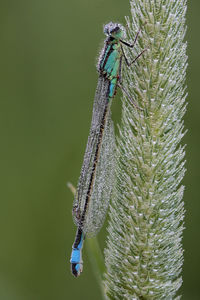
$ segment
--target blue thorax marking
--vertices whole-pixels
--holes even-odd
[[[109,98],[113,98],[115,94],[116,88],[119,72],[120,62],[121,56],[120,47],[118,43],[114,42],[115,43],[108,44],[102,60],[100,64],[100,70],[108,80],[110,80],[109,92],[108,94]]]
[[[117,50],[113,50],[110,54],[104,67],[104,70],[108,72],[109,73],[111,73],[116,62],[117,59],[118,61],[119,56],[118,56],[119,54]]]
[[[116,82],[113,82],[111,81],[109,89],[109,97],[112,98],[114,96],[116,88]]]

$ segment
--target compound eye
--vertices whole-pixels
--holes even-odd
[[[109,35],[110,33],[110,23],[109,23],[105,25],[104,28],[104,34]]]
[[[112,32],[114,28],[115,28],[117,24],[115,24],[112,22],[109,23],[104,26],[104,33],[109,36]]]

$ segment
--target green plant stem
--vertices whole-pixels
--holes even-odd
[[[137,63],[129,69],[124,69],[123,78],[123,85],[137,105],[144,110],[138,110],[131,106],[125,95],[123,95],[122,116],[117,143],[116,187],[112,198],[108,231],[107,247],[105,251],[106,261],[105,287],[107,298],[112,299],[175,299],[182,282],[181,273],[183,258],[182,240],[184,209],[182,200],[184,187],[180,184],[185,172],[184,163],[184,147],[179,144],[184,134],[183,119],[186,108],[185,100],[186,96],[184,83],[187,64],[186,45],[184,38],[186,29],[185,24],[186,0],[130,0],[132,19],[126,18],[128,38],[132,44],[137,30],[142,27],[142,32],[134,49],[126,53],[131,62],[145,47],[147,50]]]

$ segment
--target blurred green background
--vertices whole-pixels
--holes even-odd
[[[29,300],[100,299],[100,291],[94,277],[86,252],[84,250],[84,272],[78,280],[71,276],[69,263],[71,248],[76,230],[72,221],[71,212],[73,197],[65,185],[68,180],[76,185],[84,153],[91,117],[93,98],[97,80],[95,64],[103,40],[102,25],[110,21],[124,22],[124,16],[129,14],[129,1],[113,0],[78,1],[55,0],[9,0],[0,2],[0,128],[1,132],[0,157],[0,198],[0,234],[1,238],[0,253],[0,300]],[[199,22],[200,1],[188,1],[188,44],[189,66],[187,79],[190,105],[184,122],[189,130],[184,141],[187,145],[187,173],[184,180],[186,186],[185,201],[186,215],[184,237],[185,259],[183,274],[184,283],[181,291],[184,299],[199,299],[199,279],[200,257],[199,218],[200,202],[198,198],[198,170],[200,141],[199,136],[199,112],[200,106],[198,86],[200,65],[199,50],[200,45],[199,34]],[[113,117],[116,122],[120,118],[120,94],[113,104]],[[100,246],[104,247],[105,229],[100,232]]]

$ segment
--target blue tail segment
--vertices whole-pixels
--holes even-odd
[[[70,261],[71,265],[71,269],[72,273],[75,277],[78,277],[82,271],[83,267],[82,256],[82,250],[84,239],[84,234],[80,228],[77,231],[77,232],[74,244],[73,244],[71,257]]]

